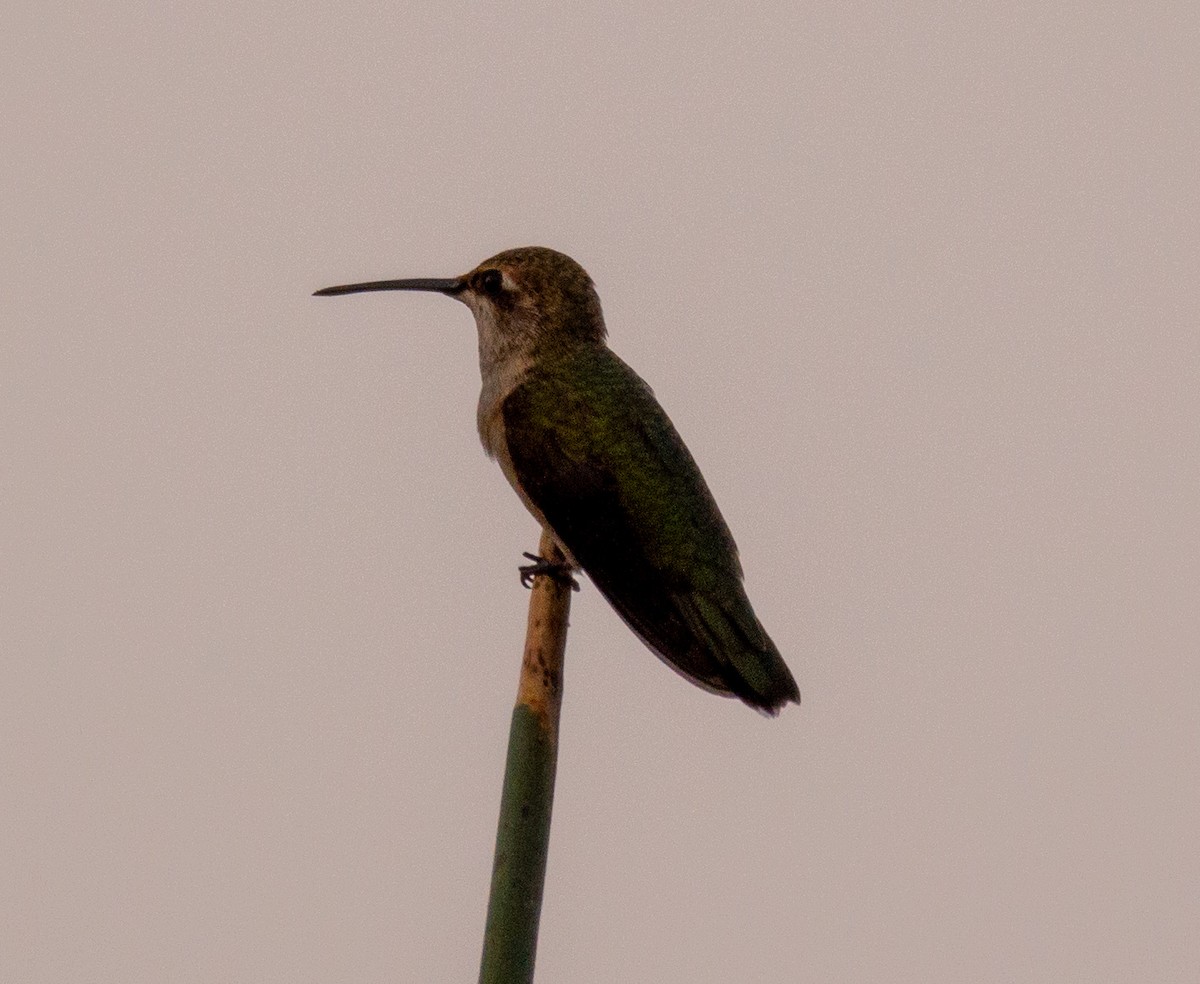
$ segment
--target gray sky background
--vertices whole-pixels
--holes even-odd
[[[574,255],[597,280],[615,349],[649,381],[693,450],[739,542],[751,598],[798,677],[805,702],[773,722],[689,686],[651,657],[587,583],[574,601],[558,790],[538,968],[542,981],[1193,981],[1200,962],[1198,500],[1200,496],[1200,73],[1196,4],[708,4],[645,11],[626,4],[37,5],[19,0],[0,39],[0,268],[7,308],[0,339],[0,921],[0,979],[13,982],[462,981],[476,978],[506,736],[527,606],[514,569],[538,533],[474,434],[478,373],[470,313],[436,295],[311,299],[315,287],[387,276],[456,275],[507,246],[546,244]]]

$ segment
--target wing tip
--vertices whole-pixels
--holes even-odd
[[[801,696],[798,688],[790,673],[785,670],[787,679],[775,681],[779,684],[768,693],[737,693],[733,694],[765,717],[776,718],[788,703],[801,704]]]

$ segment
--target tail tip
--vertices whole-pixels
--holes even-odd
[[[778,716],[782,709],[789,703],[801,704],[801,696],[796,683],[789,675],[785,683],[771,692],[766,694],[740,695],[743,701],[765,716],[773,718]]]

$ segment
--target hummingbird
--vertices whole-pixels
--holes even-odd
[[[438,292],[465,303],[476,320],[482,386],[477,409],[478,432],[485,452],[495,460],[527,509],[562,549],[568,573],[581,568],[639,639],[667,665],[702,689],[735,698],[772,717],[800,696],[794,678],[750,605],[735,541],[687,447],[648,386],[606,343],[607,332],[597,291],[583,267],[565,254],[541,246],[504,250],[459,277],[387,280],[330,287],[314,292],[318,296],[397,290]],[[549,564],[524,567],[521,574],[554,573]]]

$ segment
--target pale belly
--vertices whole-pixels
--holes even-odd
[[[479,420],[479,433],[485,452],[497,461],[504,475],[527,509],[542,527],[553,535],[555,540],[572,567],[579,569],[579,564],[552,528],[541,511],[525,492],[518,480],[508,448],[503,417],[500,407],[496,407],[491,413]]]

